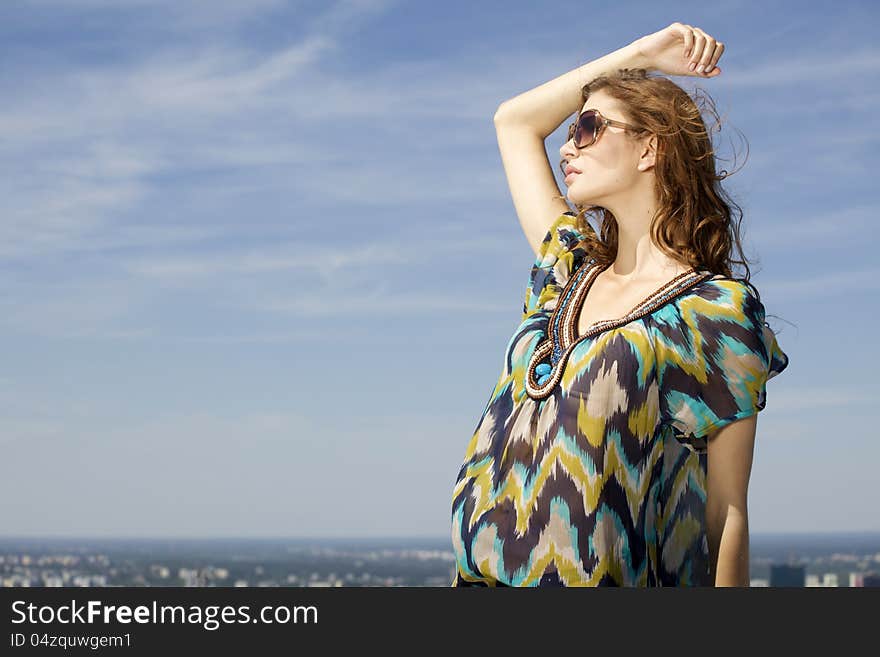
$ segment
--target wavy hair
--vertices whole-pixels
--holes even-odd
[[[656,134],[655,189],[658,207],[650,227],[651,238],[660,249],[676,260],[698,269],[705,269],[748,284],[761,299],[751,282],[749,264],[743,253],[741,238],[742,210],[720,184],[730,174],[726,170],[716,173],[716,152],[696,99],[702,99],[705,110],[715,118],[714,131],[720,130],[721,121],[711,97],[697,88],[694,98],[670,79],[642,68],[633,68],[599,76],[582,87],[583,102],[600,89],[621,103],[627,116],[623,120],[636,127],[625,132],[638,136]],[[582,246],[602,266],[610,265],[616,257],[618,246],[618,227],[616,219],[610,211],[598,205],[579,209],[577,220],[585,239]],[[601,232],[598,236],[585,217],[591,214],[596,217]],[[743,265],[745,277],[733,277],[733,264]],[[740,258],[734,258],[734,245]]]

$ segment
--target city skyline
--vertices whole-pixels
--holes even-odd
[[[36,586],[57,587],[172,586],[195,587],[228,586],[238,587],[259,586],[330,587],[351,586],[449,586],[454,574],[454,553],[445,538],[400,540],[396,538],[351,540],[166,540],[17,540],[0,537],[0,587]],[[753,536],[750,554],[750,587],[783,586],[814,587],[875,587],[880,585],[880,532],[872,533],[803,536],[778,534]]]

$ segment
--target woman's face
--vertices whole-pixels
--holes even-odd
[[[564,181],[567,187],[566,197],[574,204],[580,206],[599,206],[607,208],[614,205],[614,200],[630,191],[640,174],[639,163],[642,144],[620,126],[608,125],[601,132],[597,141],[582,149],[577,149],[571,139],[560,148],[561,157],[580,173],[568,174]],[[600,90],[592,94],[581,110],[596,109],[606,118],[626,123],[630,122],[618,103]]]

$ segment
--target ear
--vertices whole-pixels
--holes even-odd
[[[646,171],[654,167],[656,162],[657,142],[657,136],[652,134],[640,141],[640,158],[637,166],[640,171]]]

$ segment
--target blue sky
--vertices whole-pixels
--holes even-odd
[[[0,157],[3,210],[0,222],[0,433],[5,465],[0,491],[3,534],[133,536],[448,536],[452,489],[465,448],[499,374],[506,342],[517,325],[533,256],[514,215],[491,120],[499,103],[677,20],[699,26],[727,44],[718,79],[674,78],[687,89],[706,89],[725,119],[719,146],[749,159],[725,184],[745,212],[745,244],[754,279],[790,366],[767,384],[767,407],[760,415],[749,501],[751,531],[880,530],[876,475],[880,452],[876,426],[878,346],[877,183],[880,51],[874,34],[880,12],[873,2],[623,2],[363,2],[30,0],[0,6]],[[564,126],[546,141],[555,164]]]

